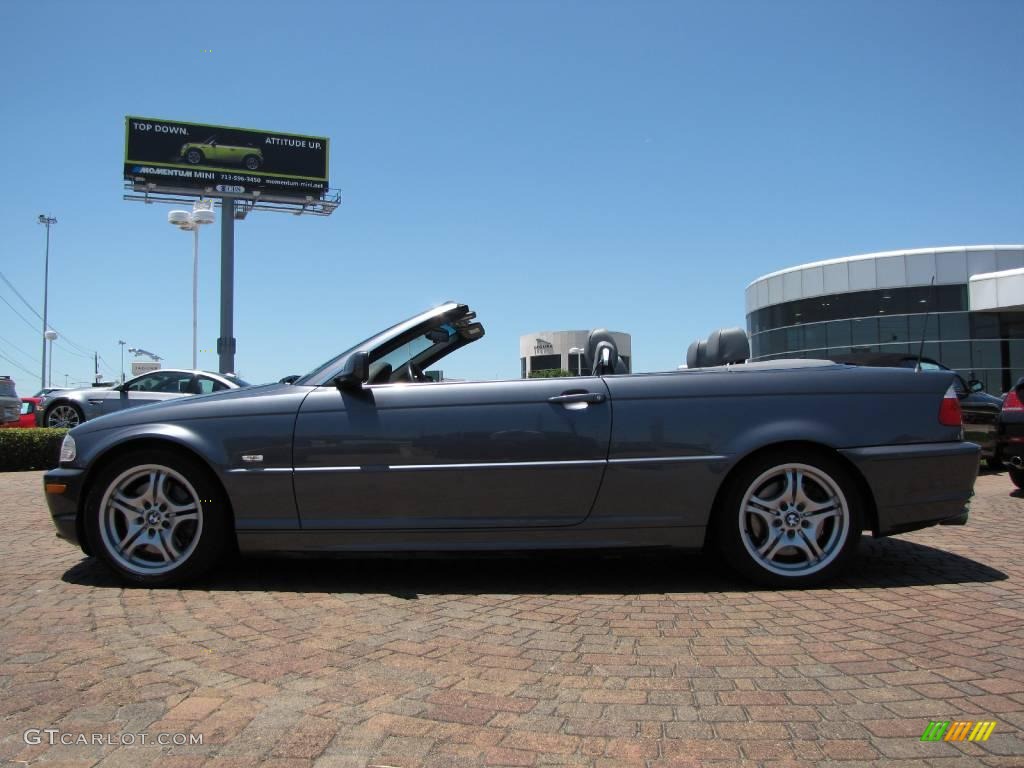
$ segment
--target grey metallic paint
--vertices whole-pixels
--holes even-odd
[[[766,447],[796,442],[834,451],[859,471],[878,514],[878,533],[888,533],[927,525],[958,514],[972,493],[979,448],[961,441],[961,429],[940,425],[937,412],[953,374],[849,366],[813,361],[782,361],[657,374],[508,381],[375,385],[344,392],[331,385],[266,385],[183,399],[98,418],[72,430],[80,451],[73,463],[47,473],[45,481],[68,482],[68,494],[47,497],[60,535],[76,541],[75,524],[91,475],[111,450],[130,450],[134,441],[163,441],[194,453],[210,466],[228,493],[240,548],[245,551],[302,550],[474,549],[613,546],[702,546],[716,499],[729,472],[745,458]],[[563,404],[547,400],[569,391],[606,395],[602,402]],[[263,455],[258,467],[241,457]]]

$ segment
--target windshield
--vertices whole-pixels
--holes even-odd
[[[461,308],[463,312],[467,312],[469,308],[450,301],[444,304],[410,318],[366,339],[342,352],[295,381],[295,385],[319,386],[325,383],[338,373],[349,355],[358,350],[370,351],[374,349],[380,349],[390,341],[426,322]]]

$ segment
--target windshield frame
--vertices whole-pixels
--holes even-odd
[[[469,306],[452,301],[448,301],[438,306],[420,313],[366,339],[327,361],[294,382],[295,386],[321,386],[331,383],[342,371],[349,357],[354,353],[360,351],[370,353],[383,346],[392,344],[395,340],[407,335],[415,336],[419,328],[436,324],[441,317],[451,314],[453,320],[463,316],[469,312]]]

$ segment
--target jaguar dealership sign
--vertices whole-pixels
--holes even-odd
[[[201,191],[240,194],[256,192],[296,198],[322,197],[328,190],[329,142],[328,138],[140,117],[126,116],[125,121],[125,145],[124,178],[135,183],[154,183],[162,187],[188,188]]]

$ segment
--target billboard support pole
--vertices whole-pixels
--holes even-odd
[[[217,342],[220,373],[234,373],[235,339],[233,335],[234,261],[234,218],[235,202],[233,198],[225,197],[222,199],[221,220],[221,277],[220,336]]]

